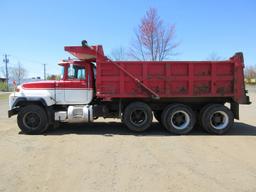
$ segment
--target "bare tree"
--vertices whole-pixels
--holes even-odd
[[[250,79],[256,78],[256,66],[246,66],[245,69],[245,78]]]
[[[126,60],[127,56],[127,54],[125,48],[121,47],[118,48],[113,50],[112,50],[111,54],[111,58],[113,58],[113,60],[118,61]]]
[[[23,80],[27,73],[27,70],[22,66],[20,62],[18,62],[16,66],[11,68],[11,75],[12,79],[16,81],[18,83],[16,84],[21,84],[22,79]]]
[[[174,41],[175,33],[175,25],[171,25],[165,26],[162,19],[158,15],[156,9],[150,8],[146,13],[146,14],[142,19],[140,24],[135,32],[135,38],[130,49],[130,56],[137,60],[142,60],[161,61],[165,59],[174,54],[174,50],[179,44]]]

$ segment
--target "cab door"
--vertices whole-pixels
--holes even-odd
[[[65,82],[65,103],[70,104],[89,104],[92,100],[93,95],[93,91],[90,87],[88,72],[88,65],[74,65],[76,64],[70,66],[68,70],[68,77],[66,81]]]
[[[65,81],[63,80],[56,80],[55,83],[55,98],[56,104],[65,104]]]

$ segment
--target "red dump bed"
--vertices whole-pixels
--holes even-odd
[[[244,66],[242,53],[237,53],[236,55],[225,61],[168,61],[156,62],[122,61],[111,61],[105,57],[101,46],[95,46],[91,47],[66,47],[65,49],[80,59],[92,59],[94,54],[97,69],[96,74],[96,95],[104,100],[110,100],[116,98],[152,98],[159,99],[183,97],[229,97],[233,98],[236,103],[247,103],[249,102],[244,89],[244,79],[243,70]]]

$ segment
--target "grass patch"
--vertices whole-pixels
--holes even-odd
[[[9,95],[11,94],[9,93],[1,93],[0,96],[0,100],[4,100],[8,99]]]

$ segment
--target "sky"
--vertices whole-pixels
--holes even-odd
[[[43,77],[43,65],[45,62],[47,74],[54,74],[59,73],[59,68],[57,64],[60,60],[72,56],[64,52],[64,46],[76,45],[80,45],[82,39],[86,39],[90,45],[99,44],[103,45],[104,49],[106,55],[110,55],[112,50],[120,47],[129,48],[134,37],[134,31],[139,24],[141,19],[149,8],[156,8],[160,17],[161,17],[166,25],[171,24],[176,24],[176,34],[175,38],[180,44],[176,51],[179,54],[171,58],[171,60],[206,60],[213,52],[223,58],[229,58],[236,52],[243,51],[246,65],[256,65],[256,0],[250,0],[142,0],[132,0],[126,1],[116,0],[96,0],[98,1],[87,0],[0,0],[0,56],[8,53],[10,62],[8,66],[15,66],[19,62],[27,69],[29,77],[39,76]],[[1,58],[0,63],[0,67],[3,68],[4,64]]]

